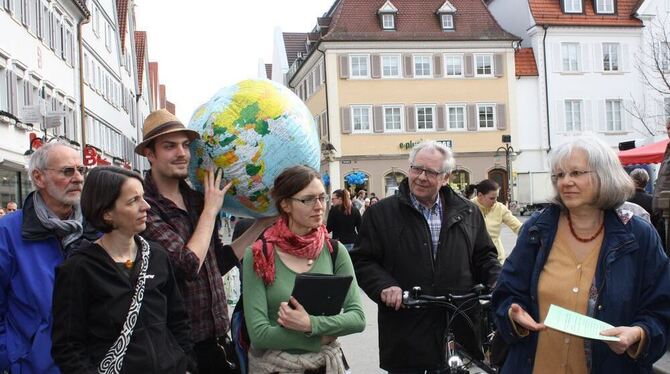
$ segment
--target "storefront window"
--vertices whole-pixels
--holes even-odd
[[[6,170],[0,169],[0,206],[5,207],[8,201],[15,201],[21,207],[23,203],[23,200],[28,193],[33,189],[26,172],[18,172],[10,170]]]
[[[393,171],[385,175],[384,179],[385,185],[384,191],[386,196],[394,195],[397,191],[400,184],[405,177],[405,174],[400,171],[393,170]]]
[[[466,170],[454,170],[451,175],[450,179],[450,183],[451,187],[457,190],[457,192],[464,191],[470,183],[469,174]]]

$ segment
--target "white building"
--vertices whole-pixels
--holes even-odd
[[[549,150],[579,135],[593,135],[599,137],[616,149],[620,142],[637,140],[639,144],[652,142],[660,136],[661,122],[642,121],[638,118],[636,109],[644,100],[644,88],[636,64],[636,56],[643,42],[643,22],[637,16],[639,4],[635,1],[597,0],[590,1],[546,0],[495,0],[489,3],[489,8],[500,24],[523,38],[522,46],[532,49],[538,74],[534,77],[520,77],[517,92],[519,137],[516,149],[518,155],[513,165],[517,178],[517,200],[527,203],[544,199],[549,189],[549,175],[545,158]],[[536,186],[535,191],[528,191],[529,186]]]
[[[16,121],[28,122],[29,107],[44,102],[44,114],[53,117],[48,120],[48,125],[61,125],[48,130],[48,136],[61,135],[77,143],[81,143],[79,100],[80,94],[78,32],[78,25],[90,15],[84,3],[78,0],[1,0],[0,5],[0,90],[0,175],[0,203],[3,207],[9,201],[16,201],[20,204],[31,188],[26,169],[27,159],[23,154],[38,143],[30,141],[30,135],[41,137],[45,134],[41,128],[47,120],[36,121],[30,125]]]

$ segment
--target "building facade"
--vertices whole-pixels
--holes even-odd
[[[419,2],[407,0],[361,2],[342,0],[334,3],[330,10],[317,20],[317,26],[301,38],[286,33],[284,42],[290,66],[285,81],[307,104],[320,128],[322,147],[322,173],[327,174],[332,188],[365,189],[381,197],[394,193],[399,183],[407,174],[409,153],[414,144],[429,139],[443,142],[455,152],[457,167],[451,178],[451,185],[459,189],[486,178],[498,179],[504,190],[501,195],[504,200],[508,180],[504,153],[495,152],[502,144],[502,135],[511,135],[515,140],[515,72],[514,47],[519,38],[507,32],[497,24],[483,3],[464,0]],[[352,185],[352,174],[362,175],[366,181],[361,185]]]

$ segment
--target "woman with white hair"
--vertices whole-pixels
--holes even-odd
[[[551,206],[535,214],[523,227],[514,250],[505,263],[493,296],[496,322],[501,335],[509,344],[509,352],[501,373],[544,373],[551,372],[578,373],[651,373],[652,364],[665,353],[670,330],[670,266],[658,236],[651,225],[636,216],[620,214],[615,209],[634,193],[634,186],[611,148],[596,138],[580,138],[553,149],[550,155],[550,165],[555,196]],[[600,331],[601,335],[618,337],[617,341],[588,340],[545,327],[543,323],[552,304],[601,320],[616,327]]]

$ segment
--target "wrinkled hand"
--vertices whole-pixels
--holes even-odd
[[[402,305],[402,288],[395,286],[390,287],[386,288],[381,291],[381,301],[387,306],[396,310],[399,310]]]
[[[278,318],[278,323],[282,326],[288,329],[297,331],[311,333],[311,322],[308,314],[302,305],[292,296],[288,302],[282,302],[279,307]]]
[[[515,303],[513,303],[510,308],[510,316],[515,323],[526,329],[530,331],[541,331],[547,328],[543,323],[537,323],[522,307]]]
[[[203,211],[215,216],[221,210],[225,195],[233,182],[229,182],[222,187],[223,171],[219,167],[215,173],[212,169],[207,170],[203,180],[204,196],[204,209]]]
[[[619,337],[620,341],[605,341],[611,350],[618,354],[622,354],[628,350],[632,346],[640,341],[642,337],[642,328],[638,326],[621,326],[605,330],[600,332],[600,335],[607,336],[615,336]]]

